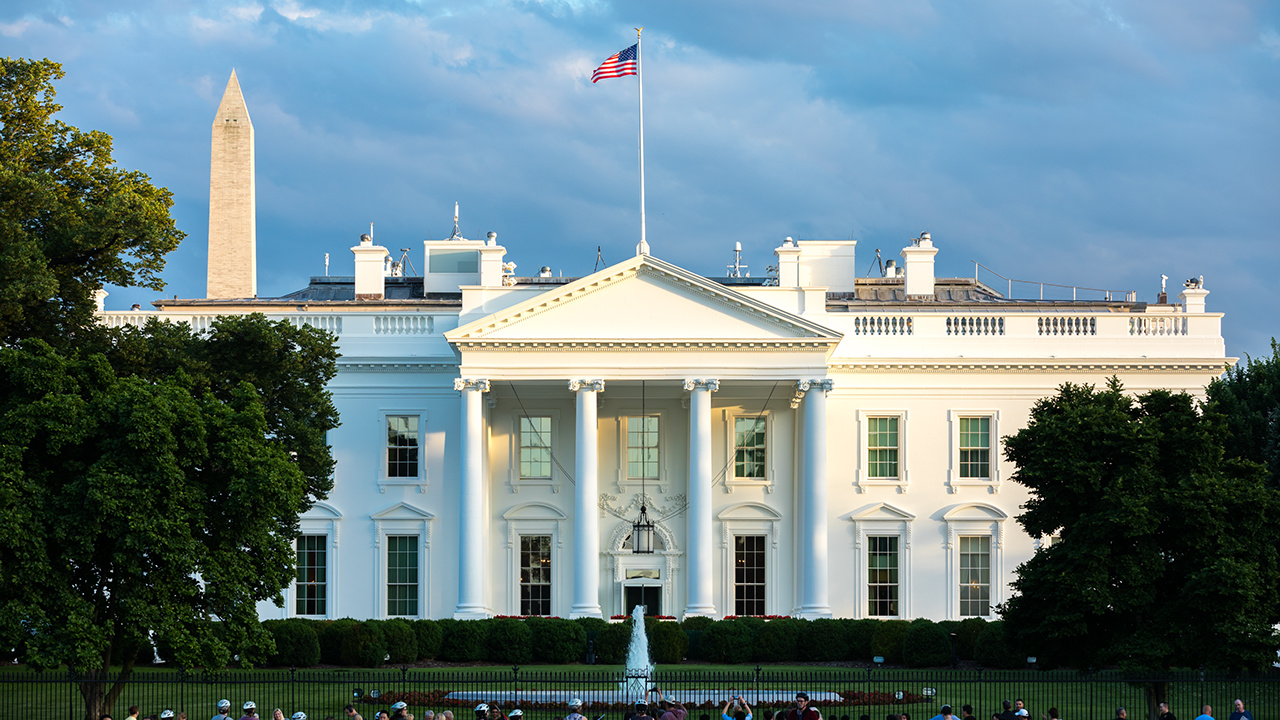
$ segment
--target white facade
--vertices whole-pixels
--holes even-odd
[[[565,617],[622,615],[639,600],[673,616],[749,614],[953,619],[985,612],[1007,598],[1011,572],[1046,539],[1026,537],[1014,520],[1026,495],[1001,457],[999,440],[1026,424],[1031,405],[1067,381],[1100,384],[1115,374],[1131,392],[1170,387],[1198,393],[1226,364],[1219,314],[1203,312],[1205,289],[1189,287],[1178,306],[1118,301],[1009,301],[970,279],[933,279],[933,244],[926,239],[904,251],[909,271],[928,277],[924,293],[907,276],[854,280],[853,243],[784,243],[778,286],[709,280],[649,256],[639,256],[581,279],[509,278],[501,273],[502,246],[465,240],[427,242],[425,267],[437,266],[459,290],[433,299],[404,299],[443,278],[383,278],[375,299],[356,300],[353,278],[316,278],[308,290],[277,300],[159,301],[159,315],[203,327],[216,313],[261,312],[334,331],[343,357],[331,389],[343,424],[330,435],[337,464],[334,491],[303,518],[307,565],[324,567],[323,591],[291,588],[283,609],[264,603],[262,617],[473,617],[543,613]],[[643,486],[661,547],[652,555],[633,554],[627,544]],[[107,323],[140,322],[146,313],[102,313]],[[400,430],[396,443],[417,448],[388,447],[388,427]],[[828,286],[802,284],[815,276]]]
[[[264,602],[261,617],[471,618],[495,615],[612,616],[642,602],[658,614],[722,616],[733,614],[954,619],[985,614],[1007,598],[1012,571],[1049,538],[1028,538],[1014,520],[1027,496],[1002,458],[1001,439],[1026,425],[1032,404],[1067,382],[1100,384],[1117,375],[1131,393],[1164,387],[1198,394],[1226,365],[1220,314],[1207,313],[1202,283],[1189,281],[1178,305],[1125,300],[1015,301],[972,279],[936,279],[934,246],[927,233],[902,251],[905,273],[857,279],[854,242],[785,242],[776,249],[776,274],[767,282],[737,278],[708,279],[644,254],[583,278],[513,277],[493,233],[483,242],[454,237],[424,243],[424,277],[401,277],[385,249],[366,237],[353,248],[353,276],[313,278],[308,288],[278,299],[157,300],[158,313],[100,312],[106,324],[141,324],[151,314],[204,329],[217,315],[256,312],[333,332],[342,356],[331,388],[342,425],[329,435],[337,467],[333,492],[302,518],[298,582],[285,593],[284,610]],[[656,552],[633,554],[629,535],[643,503],[656,524]],[[252,168],[238,183],[252,190]]]

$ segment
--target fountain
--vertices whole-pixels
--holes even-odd
[[[650,662],[648,643],[644,625],[644,606],[638,605],[632,611],[633,626],[632,635],[626,659],[625,680],[622,688],[627,702],[643,702],[652,678],[654,667]]]

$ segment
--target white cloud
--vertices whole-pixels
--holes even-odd
[[[0,23],[0,34],[9,37],[20,37],[34,24],[28,19],[23,19],[10,23]]]
[[[236,20],[251,22],[257,22],[264,10],[263,6],[255,3],[250,5],[229,8],[225,14]]]
[[[1267,28],[1260,34],[1260,43],[1263,50],[1268,54],[1275,58],[1280,58],[1280,35],[1274,28]]]

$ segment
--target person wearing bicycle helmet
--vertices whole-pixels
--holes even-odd
[[[407,720],[407,703],[401,701],[394,703],[391,707],[391,720]]]
[[[245,702],[242,707],[244,714],[239,720],[258,720],[256,704],[254,701],[250,700]]]
[[[230,720],[229,716],[231,711],[231,702],[227,699],[222,699],[217,704],[217,714],[210,720]]]
[[[172,720],[175,716],[173,711],[169,709],[164,709],[160,714],[160,720]]]
[[[290,718],[290,720],[307,720],[307,716],[305,712],[299,711],[293,714]]]

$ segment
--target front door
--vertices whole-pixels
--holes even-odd
[[[624,602],[626,615],[630,616],[636,605],[645,606],[645,614],[649,616],[662,615],[661,599],[662,591],[661,586],[639,585],[629,585],[624,587]]]

